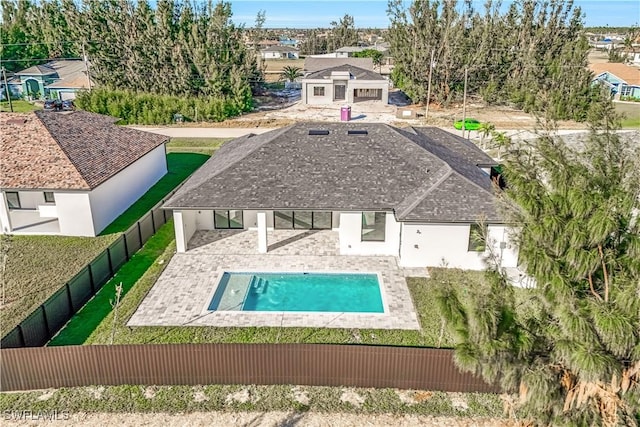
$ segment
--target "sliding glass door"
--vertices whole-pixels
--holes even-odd
[[[274,229],[331,229],[332,223],[332,213],[330,212],[302,211],[274,211]]]

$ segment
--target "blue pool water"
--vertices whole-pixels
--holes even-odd
[[[247,273],[225,272],[208,307],[209,310],[318,312],[384,313],[384,310],[378,277],[376,274],[338,273]]]

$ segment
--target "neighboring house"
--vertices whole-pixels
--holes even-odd
[[[14,76],[12,80],[8,82],[10,87],[13,86],[12,94],[18,94],[29,99],[41,99],[45,98],[54,99],[75,99],[77,92],[81,90],[89,89],[90,83],[86,73],[86,66],[83,60],[56,60],[43,65],[37,65],[18,72]]]
[[[305,58],[303,73],[304,72],[308,74],[338,66],[349,65],[370,71],[374,71],[373,59],[369,58],[342,58],[319,56],[313,56]]]
[[[631,97],[640,98],[640,69],[636,68],[620,63],[596,63],[588,66],[595,75],[594,82],[599,82],[609,87],[615,99],[620,99],[620,97]]]
[[[38,111],[31,113],[4,113],[0,115],[2,142],[0,146],[0,228],[3,233],[26,234],[48,234],[78,236],[95,236],[136,201],[167,172],[165,148],[166,137],[115,125],[115,118],[82,111],[70,112],[51,112]]]
[[[496,162],[468,141],[437,128],[397,128],[384,124],[362,123],[300,123],[259,135],[251,134],[226,143],[165,203],[164,208],[173,210],[177,247],[177,252],[188,252],[190,239],[197,230],[257,230],[256,253],[266,253],[268,246],[268,229],[326,229],[337,233],[340,255],[385,255],[398,257],[400,265],[408,267],[442,266],[482,270],[488,251],[473,232],[485,224],[493,250],[503,267],[517,267],[517,251],[509,242],[508,227],[498,209],[490,172]]]
[[[334,102],[352,103],[364,101],[381,101],[384,105],[388,103],[389,82],[378,73],[368,70],[349,65],[343,65],[308,74],[302,80],[302,88],[301,99],[303,104],[315,105],[330,104]]]
[[[273,59],[299,59],[299,50],[296,48],[288,46],[271,46],[261,50],[261,57],[266,60]]]
[[[353,46],[343,47],[336,50],[336,57],[353,57],[355,53],[358,53],[367,50],[376,50],[383,53],[385,56],[388,54],[389,46],[384,43],[379,44],[381,45],[367,46]]]

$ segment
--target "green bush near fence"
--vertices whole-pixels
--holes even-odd
[[[147,212],[190,175],[207,161],[210,156],[205,154],[187,153],[169,153],[167,156],[168,172],[135,203],[116,219],[106,228],[102,231],[101,235],[124,232],[143,216]]]
[[[100,325],[112,310],[111,302],[115,302],[116,286],[122,282],[122,298],[124,298],[138,280],[149,270],[154,270],[154,264],[158,258],[174,240],[173,222],[170,220],[158,230],[156,234],[150,238],[141,250],[134,254],[128,262],[123,265],[120,269],[69,322],[50,342],[49,345],[71,345],[84,343],[92,332]]]

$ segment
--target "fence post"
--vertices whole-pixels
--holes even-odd
[[[154,215],[154,211],[153,209],[149,212],[151,212],[151,219],[153,231],[153,233],[154,235],[157,231],[155,223]]]
[[[141,230],[140,221],[137,221],[136,226],[137,224],[137,229],[138,233],[139,241],[141,248],[143,245],[142,234]]]
[[[127,261],[131,258],[130,257],[128,249],[127,236],[127,232],[123,233],[124,246],[126,262]]]
[[[20,338],[21,347],[26,347],[26,343],[23,330],[21,324],[18,324],[16,328],[17,328],[18,332],[19,340]]]
[[[48,318],[47,320],[46,310],[44,304],[43,304],[40,306],[43,317],[44,325],[47,332],[47,342],[51,337],[51,333],[49,327]]]
[[[110,276],[111,278],[114,274],[113,266],[112,262],[112,258],[110,253],[110,249],[109,246],[106,250],[107,254],[109,268]]]
[[[90,284],[92,292],[93,293],[95,294],[95,287],[92,270],[90,262],[88,265],[87,263],[87,268],[89,275]]]
[[[73,301],[70,289],[70,287],[68,281],[65,285],[67,293],[68,301],[71,315],[72,315],[76,312],[75,311],[73,304]]]

